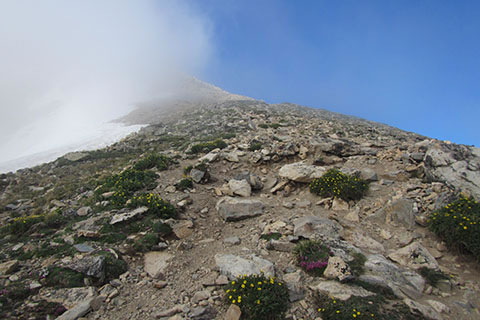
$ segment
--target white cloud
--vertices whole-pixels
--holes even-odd
[[[173,77],[182,73],[199,74],[211,55],[210,25],[208,20],[185,1],[125,0],[0,0],[0,99],[0,162],[69,143],[82,137],[88,129],[99,123],[113,119],[127,112],[134,102],[155,97],[168,87]]]

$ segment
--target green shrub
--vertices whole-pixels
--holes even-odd
[[[282,282],[278,282],[275,278],[268,278],[262,275],[246,275],[238,277],[235,281],[231,281],[226,287],[225,302],[228,304],[237,304],[240,308],[242,312],[242,319],[260,320],[264,320],[284,319],[286,311],[288,310],[289,297],[288,288]]]
[[[67,218],[64,216],[59,212],[51,212],[53,213],[46,214],[44,217],[44,222],[48,228],[53,228],[57,229],[61,227],[65,224],[67,223]]]
[[[435,212],[433,212],[429,218],[429,229],[442,239],[450,247],[454,249],[470,253],[480,262],[480,204],[472,198],[462,198],[452,202]]]
[[[314,179],[310,184],[310,191],[315,194],[324,197],[338,197],[346,201],[353,200],[358,200],[364,196],[368,189],[368,182],[354,176],[345,174],[336,169],[330,169],[320,178]]]
[[[191,165],[184,167],[183,171],[184,175],[189,175],[191,170],[193,169],[193,166]]]
[[[84,278],[85,278],[83,274],[66,268],[58,267],[50,267],[48,270],[48,274],[44,280],[46,286],[50,287],[63,288],[80,287],[84,286]]]
[[[249,151],[253,151],[260,150],[262,147],[262,143],[258,142],[253,142],[251,143],[250,143],[249,147]]]
[[[281,238],[281,233],[275,232],[270,232],[266,234],[263,234],[259,237],[262,239],[269,241],[272,239],[277,240]]]
[[[430,269],[426,267],[421,267],[418,271],[423,278],[425,279],[428,284],[434,287],[435,287],[440,280],[444,280],[448,279],[448,276],[442,272],[438,270]]]
[[[159,170],[167,170],[170,164],[173,164],[174,162],[172,159],[164,155],[152,154],[151,154],[136,162],[132,169],[137,170],[138,170],[142,171],[148,169],[154,168],[155,167]]]
[[[265,129],[269,128],[269,125],[264,123],[262,123],[258,125],[259,127]]]
[[[154,186],[153,184],[158,176],[154,172],[150,171],[142,171],[131,169],[127,169],[121,173],[112,175],[104,179],[102,186],[103,190],[100,192],[106,192],[111,190],[122,191],[126,193],[130,193],[146,188]]]
[[[188,177],[181,179],[176,185],[175,184],[176,189],[180,191],[184,191],[187,189],[192,189],[193,187],[193,182],[192,178]]]
[[[213,141],[196,144],[191,147],[190,153],[195,154],[203,152],[209,152],[217,148],[223,149],[227,147],[228,146],[226,142],[225,143],[222,139],[218,139]]]
[[[32,216],[27,216],[15,218],[12,222],[8,224],[6,229],[4,230],[8,233],[14,235],[21,236],[27,234],[29,234],[31,230],[30,230],[32,226],[43,221],[44,217],[43,215],[30,215]]]
[[[114,279],[117,279],[120,275],[124,273],[128,270],[128,266],[126,262],[121,259],[117,259],[114,254],[107,249],[106,251],[101,251],[97,254],[105,257],[105,277],[104,282],[108,282]]]
[[[156,246],[157,246],[160,240],[158,235],[155,233],[148,233],[143,236],[135,241],[133,245],[133,249],[134,248],[136,252],[145,252],[150,251]]]
[[[155,187],[155,180],[158,176],[154,172],[146,170],[142,171],[131,169],[127,169],[121,173],[109,176],[102,181],[101,186],[96,192],[97,198],[103,193],[110,191],[114,191],[113,196],[109,199],[114,208],[123,208],[128,199],[132,196],[134,192],[144,189],[150,189]]]
[[[160,222],[157,222],[152,225],[152,231],[160,235],[161,236],[167,236],[171,234],[172,233],[172,229],[168,224]]]
[[[362,253],[357,252],[353,252],[352,254],[353,260],[348,262],[348,266],[349,266],[353,276],[358,277],[363,274],[364,269],[364,265],[367,259],[366,258]]]
[[[37,257],[43,258],[53,256],[59,258],[66,256],[73,256],[76,252],[75,248],[72,246],[66,243],[61,244],[57,246],[51,246],[49,242],[43,242],[39,247],[34,250],[33,251],[33,255]]]
[[[160,218],[174,218],[176,215],[176,208],[171,204],[167,201],[162,199],[159,195],[151,193],[144,193],[137,196],[134,196],[131,200],[129,207],[136,208],[141,206],[145,206],[149,208],[147,214],[152,214]]]
[[[329,248],[325,245],[319,241],[313,240],[303,240],[298,243],[294,250],[294,253],[296,257],[297,263],[302,268],[306,271],[312,274],[317,276],[321,276],[327,267],[329,258],[332,254]]]

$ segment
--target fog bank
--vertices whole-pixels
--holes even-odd
[[[166,92],[170,92],[175,79],[186,74],[201,74],[211,54],[210,23],[186,1],[122,0],[84,0],[80,1],[56,0],[0,0],[0,106],[0,163],[44,151],[76,144],[91,138],[101,124],[121,116],[131,110],[136,102],[160,97]]]

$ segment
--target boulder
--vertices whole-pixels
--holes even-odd
[[[57,316],[56,320],[75,320],[83,316],[89,312],[90,312],[91,308],[91,304],[95,297],[91,297],[78,304],[74,307],[68,310],[58,317]]]
[[[231,304],[228,309],[227,311],[224,319],[227,320],[239,320],[241,317],[242,312],[239,306],[235,304]]]
[[[425,175],[431,180],[444,182],[460,191],[466,191],[476,198],[480,199],[480,150],[479,148],[462,145],[440,143],[436,143],[429,146],[425,156]]]
[[[349,300],[352,296],[361,297],[368,297],[376,294],[366,290],[361,287],[357,286],[342,284],[336,281],[330,280],[321,280],[313,286],[312,284],[309,288],[315,291],[326,294],[333,298],[341,300]]]
[[[231,179],[228,184],[232,192],[237,195],[244,197],[249,197],[251,194],[251,185],[244,179],[241,180]]]
[[[254,255],[251,256],[249,260],[241,257],[230,254],[215,254],[215,262],[220,272],[225,275],[230,279],[234,279],[241,275],[248,275],[259,274],[263,272],[267,277],[272,277],[275,275],[273,263],[269,261]]]
[[[423,315],[428,319],[437,320],[442,320],[443,318],[435,309],[430,306],[424,305],[416,301],[406,298],[403,301],[411,310],[420,312]]]
[[[205,172],[194,168],[190,171],[190,175],[192,179],[195,183],[200,183],[205,176]]]
[[[233,221],[253,217],[263,214],[264,210],[264,205],[262,201],[255,199],[238,199],[229,197],[225,197],[217,202],[216,207],[217,211],[222,218],[226,221]]]
[[[368,168],[363,168],[361,169],[360,170],[360,178],[369,182],[378,181],[378,177],[376,172],[372,169]]]
[[[198,159],[198,163],[206,162],[209,163],[214,162],[218,159],[219,155],[218,152],[213,152],[213,151],[205,155]]]
[[[18,265],[18,260],[11,260],[0,264],[0,275],[6,275],[11,273],[15,271],[17,268],[19,264]]]
[[[422,295],[425,285],[425,281],[422,276],[415,272],[407,269],[402,268],[389,261],[383,256],[378,254],[367,255],[367,259],[364,265],[365,271],[360,277],[360,280],[370,283],[390,288],[398,297],[409,297],[413,299],[417,299]]]
[[[438,264],[435,258],[431,255],[429,251],[425,248],[418,242],[414,242],[407,246],[397,250],[389,255],[388,254],[388,258],[404,266],[414,269],[418,269],[424,267],[431,269],[438,269]]]
[[[224,152],[223,155],[224,159],[230,162],[233,162],[238,163],[239,161],[239,157],[237,153],[238,152]]]
[[[105,256],[87,256],[73,262],[65,265],[65,267],[76,271],[81,273],[87,276],[92,277],[99,279],[104,279],[105,275]]]
[[[157,279],[162,279],[164,276],[165,270],[168,266],[169,261],[174,257],[170,253],[155,251],[145,253],[144,258],[144,269],[150,277]]]
[[[90,154],[83,152],[71,152],[64,155],[63,158],[69,161],[70,161],[74,162],[79,161],[86,158]]]
[[[353,277],[352,273],[348,264],[339,257],[334,256],[329,258],[327,267],[322,275],[328,279],[333,279],[333,280],[337,279],[341,282],[352,278]]]
[[[280,177],[286,178],[293,181],[298,182],[302,182],[307,183],[311,182],[314,178],[319,178],[326,172],[325,168],[317,166],[305,164],[304,162],[299,162],[285,165],[281,168],[280,167],[279,173]]]
[[[409,229],[413,229],[415,225],[415,201],[408,199],[398,199],[388,204],[384,207],[379,210],[374,214],[368,217],[368,219],[376,221],[380,223],[389,223],[400,224],[404,226]]]
[[[303,237],[309,239],[339,239],[343,234],[343,227],[336,222],[328,219],[316,216],[308,216],[302,217],[294,221],[294,235]]]
[[[124,213],[120,213],[113,216],[110,222],[111,226],[112,225],[129,220],[130,220],[137,217],[137,216],[142,214],[148,211],[148,207],[143,206],[130,211]]]
[[[385,249],[383,245],[379,242],[373,239],[358,232],[355,232],[351,234],[346,238],[352,243],[354,243],[357,247],[368,250],[369,251],[375,253],[381,253],[385,252]]]
[[[87,206],[83,207],[82,207],[77,210],[77,215],[82,217],[85,216],[86,216],[92,212],[92,211],[91,207]]]
[[[256,175],[252,173],[247,171],[248,172],[243,172],[239,174],[238,173],[235,177],[236,180],[246,180],[250,185],[253,190],[260,190],[263,188],[263,184],[259,177]]]
[[[303,278],[301,270],[297,270],[297,271],[292,273],[288,273],[283,276],[283,280],[287,286],[289,290],[289,298],[290,302],[294,302],[300,300],[301,300],[305,297],[306,293],[306,291],[302,283]]]

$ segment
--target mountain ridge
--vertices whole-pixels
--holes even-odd
[[[154,103],[147,114],[132,113],[130,121],[149,121],[149,125],[116,143],[100,150],[70,153],[52,162],[0,176],[0,298],[0,316],[7,319],[56,316],[60,319],[197,319],[239,319],[238,310],[228,302],[227,285],[243,274],[254,275],[262,271],[288,287],[287,319],[332,319],[323,312],[333,296],[339,304],[356,301],[353,307],[366,313],[374,305],[378,318],[416,319],[477,319],[480,315],[480,272],[478,261],[467,251],[449,250],[446,242],[431,230],[430,221],[460,196],[480,198],[480,153],[478,148],[446,143],[379,123],[288,103],[270,104],[252,99],[228,99],[217,101],[186,100],[160,107]],[[365,194],[346,199],[333,195],[320,194],[312,183],[328,172],[357,181],[369,181]],[[295,253],[301,243],[318,240],[332,251],[324,274],[316,275],[303,268]],[[434,285],[431,277],[441,277]]]

